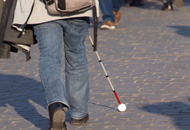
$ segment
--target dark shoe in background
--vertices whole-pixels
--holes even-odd
[[[87,123],[87,122],[89,119],[89,115],[87,114],[84,118],[80,119],[72,119],[71,124],[72,125],[82,125],[86,123]]]
[[[63,108],[63,104],[59,103],[55,103],[51,104],[48,108],[49,114],[49,119],[50,117],[49,122],[49,130],[67,130],[65,121],[66,117],[66,115]]]
[[[171,2],[165,2],[167,3],[163,3],[163,5],[162,10],[165,11],[169,11],[173,10],[173,3]]]
[[[183,0],[172,0],[169,2],[163,3],[162,11],[163,9],[164,11],[167,10],[173,10],[173,4],[178,7],[184,6],[182,5],[184,4]]]
[[[124,3],[131,2],[133,0],[124,0]]]
[[[144,4],[143,0],[132,0],[132,2],[128,5],[131,6],[144,6]]]

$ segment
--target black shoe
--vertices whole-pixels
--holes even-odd
[[[173,10],[173,3],[171,2],[165,2],[167,3],[163,3],[162,11],[163,9],[165,11],[166,10],[170,11]]]
[[[141,0],[134,0],[128,5],[131,6],[144,6],[144,2]]]
[[[140,6],[144,6],[144,4],[142,3],[130,3],[129,6],[136,6],[136,7]]]
[[[73,119],[72,117],[71,125],[82,125],[86,123],[87,123],[87,122],[89,119],[89,115],[87,114],[84,118],[80,119]]]
[[[51,104],[48,109],[49,111],[49,119],[50,117],[49,122],[50,120],[49,125],[49,130],[67,130],[65,121],[66,117],[65,113],[63,109],[63,104],[59,103],[53,103],[55,104]]]

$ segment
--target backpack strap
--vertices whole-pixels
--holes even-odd
[[[21,25],[21,27],[17,30],[21,32],[20,33],[18,36],[19,39],[23,34],[24,36],[24,32],[26,25],[27,27],[27,23],[32,13],[34,6],[34,2],[33,2],[29,15],[27,18],[27,19],[23,25]]]

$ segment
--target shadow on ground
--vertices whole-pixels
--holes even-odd
[[[188,37],[190,38],[190,26],[169,26],[167,27],[176,29],[176,33],[183,36]]]
[[[187,104],[180,102],[167,102],[163,103],[159,103],[147,105],[143,105],[141,108],[141,109],[150,113],[160,114],[165,116],[169,116],[172,120],[174,125],[180,130],[190,130],[190,105],[188,104]]]
[[[8,75],[0,74],[0,108],[2,107],[10,109],[9,106],[13,107],[16,112],[22,117],[30,122],[37,127],[43,130],[48,128],[47,127],[48,123],[48,119],[39,113],[36,109],[36,107],[30,102],[37,104],[45,109],[46,109],[46,105],[45,96],[43,88],[39,82],[33,79],[27,77],[16,75]],[[0,114],[4,114],[2,110]]]
[[[102,107],[114,110],[115,112],[116,109],[112,107],[111,107],[101,104],[90,102],[88,102],[88,103],[93,105]]]

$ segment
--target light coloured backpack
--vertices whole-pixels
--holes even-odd
[[[95,0],[43,0],[48,11],[51,15],[67,16],[84,12],[88,10],[93,9],[93,15],[94,33],[94,38],[93,51],[96,51],[97,49],[97,38],[98,22],[97,11],[96,7]],[[19,31],[20,31],[18,38],[22,36],[24,33],[25,28],[30,17],[32,13],[34,5],[34,2],[33,4],[30,13],[26,21],[21,27]]]
[[[44,2],[46,6],[46,7],[50,14],[59,15],[70,15],[80,13],[90,9],[92,9],[92,7],[95,7],[95,0],[44,0]]]

